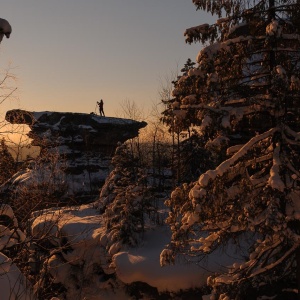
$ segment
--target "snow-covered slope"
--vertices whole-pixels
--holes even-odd
[[[132,248],[124,245],[116,253],[109,255],[104,248],[108,238],[105,234],[102,217],[95,207],[97,203],[65,209],[50,209],[34,215],[31,225],[33,236],[40,239],[47,238],[54,248],[49,249],[49,254],[44,262],[45,267],[51,275],[55,283],[61,283],[67,290],[67,299],[83,299],[83,295],[89,299],[102,299],[103,293],[112,293],[112,287],[120,292],[120,284],[116,286],[116,282],[127,284],[138,282],[143,282],[155,288],[160,292],[168,291],[177,293],[181,290],[197,288],[204,286],[209,276],[236,261],[243,261],[243,248],[231,242],[222,250],[213,253],[206,259],[201,261],[197,258],[192,259],[182,255],[178,264],[160,267],[160,254],[163,249],[170,239],[171,231],[164,225],[147,230],[142,241],[138,247]],[[99,297],[89,298],[90,293],[95,294],[99,292]],[[112,283],[112,277],[116,279]]]

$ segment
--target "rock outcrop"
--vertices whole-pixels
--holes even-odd
[[[62,112],[33,112],[22,110],[11,110],[6,113],[6,120],[13,124],[27,124],[30,129],[28,135],[32,140],[32,145],[41,147],[41,157],[49,155],[49,153],[56,153],[59,155],[64,172],[66,174],[69,188],[68,193],[74,194],[83,193],[88,193],[92,191],[98,192],[109,172],[110,161],[119,142],[123,143],[127,140],[136,137],[140,129],[146,126],[147,122],[140,122],[128,119],[107,117],[103,117],[93,114]]]
[[[94,150],[109,154],[113,153],[118,142],[122,143],[129,139],[137,136],[140,129],[146,126],[147,122],[140,122],[128,119],[105,117],[101,117],[95,114],[52,112],[32,112],[21,110],[11,110],[6,113],[6,120],[13,124],[28,124],[31,130],[28,135],[33,139],[33,144],[41,147],[58,146],[63,145],[74,151],[79,150],[84,151],[89,150],[94,151]]]

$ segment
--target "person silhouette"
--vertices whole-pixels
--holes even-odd
[[[103,108],[104,103],[102,99],[99,101],[101,102],[97,101],[98,107],[99,105],[99,110],[100,116],[104,116],[105,117],[104,111]]]

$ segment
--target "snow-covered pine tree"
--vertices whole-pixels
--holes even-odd
[[[184,129],[189,131],[191,124],[195,118],[189,114],[189,109],[183,110],[180,109],[180,100],[183,94],[187,95],[191,95],[193,93],[194,83],[192,78],[187,77],[189,70],[193,70],[195,63],[188,59],[183,68],[181,69],[182,75],[178,76],[176,81],[172,81],[173,86],[176,87],[180,85],[181,89],[179,95],[176,94],[175,90],[173,90],[171,99],[161,99],[166,108],[162,113],[163,117],[160,119],[164,123],[169,127],[169,131],[175,133],[179,135]],[[192,109],[191,112],[195,112]]]
[[[177,185],[187,180],[184,173],[191,171],[188,166],[194,159],[186,155],[185,151],[197,138],[197,134],[194,134],[193,127],[199,125],[201,121],[197,117],[197,113],[193,107],[186,107],[184,110],[180,108],[180,104],[190,103],[191,104],[196,104],[195,100],[195,88],[193,76],[188,77],[189,72],[193,70],[195,64],[189,57],[181,71],[181,75],[177,76],[177,80],[172,81],[174,88],[171,99],[162,99],[162,102],[166,107],[162,114],[161,121],[168,126],[168,130],[172,136],[172,145],[173,149],[172,154],[172,171],[176,179]],[[197,145],[198,150],[205,152],[205,151],[202,147],[202,142]],[[193,135],[192,139],[189,138]],[[188,137],[189,141],[186,141]],[[199,148],[201,143],[201,149]]]
[[[180,159],[180,163],[177,162],[179,156],[175,155],[175,163],[178,167],[179,176],[180,182],[184,183],[194,181],[203,173],[208,169],[216,166],[215,160],[212,154],[212,152],[205,148],[205,139],[197,133],[193,131],[190,137],[182,141],[179,146]]]
[[[235,0],[221,1],[193,0],[196,7],[218,16],[217,22],[212,25],[205,24],[185,30],[185,34],[187,43],[199,41],[206,45],[198,54],[196,67],[189,70],[187,75],[180,78],[173,93],[178,101],[177,110],[195,110],[194,114],[202,121],[200,130],[210,146],[218,147],[224,140],[228,144],[227,157],[216,169],[208,171],[201,175],[198,181],[177,189],[173,192],[169,201],[171,212],[167,221],[170,225],[173,233],[169,248],[162,252],[162,262],[172,261],[178,251],[194,255],[207,255],[231,239],[237,239],[245,233],[253,233],[254,241],[249,250],[249,255],[244,263],[231,266],[226,274],[220,274],[210,278],[208,282],[214,287],[215,293],[220,295],[225,291],[241,294],[244,286],[251,285],[256,288],[267,282],[288,282],[292,288],[300,288],[300,114],[300,50],[299,1],[279,1],[271,0],[249,1]],[[186,95],[185,82],[192,81],[194,86],[191,90],[191,95]]]
[[[100,193],[99,208],[103,215],[107,232],[107,246],[108,250],[111,255],[118,251],[123,244],[127,245],[134,246],[139,242],[141,235],[145,229],[145,222],[146,214],[152,211],[151,201],[145,170],[139,165],[139,161],[133,155],[132,151],[129,150],[127,144],[120,144],[116,150],[115,154],[112,160],[114,168],[108,177]]]

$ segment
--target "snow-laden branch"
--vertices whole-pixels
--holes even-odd
[[[270,264],[265,267],[262,267],[254,272],[248,277],[251,278],[252,278],[257,276],[270,270],[275,268],[277,266],[285,261],[290,255],[294,254],[297,249],[300,245],[300,242],[296,243],[289,249],[289,250],[285,252],[283,256],[282,256],[276,261]]]
[[[284,125],[284,129],[287,133],[293,137],[294,137],[295,141],[300,141],[300,132],[296,132],[289,127],[290,126]]]
[[[276,189],[282,192],[284,191],[285,187],[285,185],[281,179],[280,172],[281,161],[280,158],[280,144],[278,143],[275,148],[273,154],[273,165],[270,170],[270,176],[268,181],[268,185],[273,189],[275,190]]]
[[[212,60],[215,56],[218,53],[222,51],[229,52],[230,50],[230,46],[231,46],[238,43],[247,43],[253,39],[253,37],[251,36],[241,36],[235,38],[229,39],[223,42],[220,42],[214,43],[206,47],[200,51],[197,57],[196,61],[200,64],[203,59],[207,59]]]
[[[222,163],[214,170],[210,170],[200,176],[198,182],[201,187],[206,187],[208,184],[210,180],[214,180],[217,176],[221,176],[234,164],[250,150],[253,146],[254,145],[260,141],[263,140],[268,137],[273,135],[278,129],[279,128],[275,127],[264,133],[256,136],[254,137],[246,144],[235,154],[230,158],[226,160]]]

